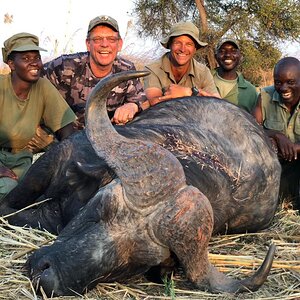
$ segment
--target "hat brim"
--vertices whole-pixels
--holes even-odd
[[[199,49],[199,48],[204,47],[208,45],[208,43],[203,42],[198,39],[193,33],[190,33],[185,30],[186,31],[179,31],[175,32],[177,33],[171,34],[165,38],[163,38],[160,42],[164,48],[169,49],[168,45],[171,37],[175,37],[179,36],[186,35],[190,36],[196,43],[196,48]]]
[[[10,51],[10,53],[14,51],[20,52],[31,51],[47,51],[47,50],[38,46],[32,45],[33,44],[29,45],[24,45],[14,48]]]
[[[218,51],[225,43],[229,43],[235,46],[236,48],[236,49],[240,50],[240,47],[237,41],[233,39],[223,39],[225,40],[221,40],[220,44],[219,42],[216,48],[216,51]]]
[[[115,26],[115,25],[108,21],[99,21],[98,23],[94,23],[96,24],[94,25],[89,29],[88,28],[88,33],[97,26],[98,26],[102,25],[107,26],[113,29],[114,31],[119,33],[119,28]]]

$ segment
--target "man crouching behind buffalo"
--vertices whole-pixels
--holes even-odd
[[[2,48],[3,60],[11,68],[11,73],[0,77],[0,190],[0,200],[11,190],[17,185],[19,180],[23,177],[31,165],[33,154],[37,148],[41,148],[41,141],[47,140],[46,133],[41,129],[40,124],[42,123],[48,127],[54,132],[57,139],[61,140],[65,138],[73,132],[72,122],[77,118],[62,97],[53,85],[46,78],[40,78],[40,72],[42,68],[41,56],[39,51],[47,51],[39,47],[39,41],[36,36],[28,33],[19,33],[11,37],[4,42],[4,48]]]
[[[263,88],[259,96],[257,105],[254,111],[254,115],[257,121],[262,124],[268,136],[270,137],[275,148],[278,153],[282,168],[280,195],[285,198],[286,197],[293,201],[296,209],[300,209],[300,193],[299,189],[300,173],[300,61],[293,57],[287,57],[280,60],[275,66],[273,75],[275,85]]]

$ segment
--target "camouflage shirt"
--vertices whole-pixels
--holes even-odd
[[[101,79],[94,76],[90,68],[89,61],[89,52],[81,52],[67,55],[63,55],[49,62],[44,64],[43,76],[47,77],[56,87],[67,102],[79,118],[84,112],[85,103],[89,94],[93,88]],[[140,111],[140,103],[146,100],[142,84],[139,79],[133,79],[122,83],[114,88],[110,93],[107,99],[107,109],[110,117],[113,117],[114,112],[117,108],[126,103],[132,102],[137,103]],[[121,57],[117,57],[113,63],[112,70],[112,74],[124,71],[132,70],[136,70],[136,69],[133,63]]]

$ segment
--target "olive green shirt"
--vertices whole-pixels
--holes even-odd
[[[191,60],[191,64],[190,69],[188,73],[184,75],[180,82],[176,82],[171,69],[171,64],[169,58],[169,52],[164,54],[161,58],[153,63],[146,66],[144,68],[152,73],[144,79],[144,85],[145,89],[155,87],[160,89],[163,91],[168,88],[172,84],[178,84],[185,87],[196,87],[200,90],[201,89],[209,93],[214,93],[218,94],[217,89],[210,71],[205,65],[198,62],[194,59]]]
[[[0,76],[0,147],[6,147],[16,149],[23,149],[35,134],[37,127],[41,122],[55,132],[73,121],[77,118],[63,98],[49,80],[41,77],[37,82],[33,84],[26,100],[22,100],[18,98],[13,89],[11,81],[11,74]]]
[[[227,100],[232,103],[244,109],[250,113],[252,113],[252,112],[256,105],[258,96],[255,86],[245,79],[241,73],[238,73],[237,82],[237,84],[225,95],[221,95],[222,98]],[[212,71],[213,77],[215,81],[218,91],[220,94],[220,90],[219,86],[218,88],[217,69],[213,70]],[[224,84],[226,84],[225,80],[224,79]],[[220,81],[220,76],[219,79]]]
[[[268,129],[276,130],[284,134],[294,143],[300,143],[300,101],[297,106],[292,114],[291,114],[283,102],[279,94],[275,90],[274,86],[269,86],[261,89],[261,99],[263,119],[263,126]]]

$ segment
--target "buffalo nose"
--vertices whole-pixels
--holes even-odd
[[[55,296],[56,294],[57,285],[58,279],[57,275],[51,264],[50,260],[47,259],[44,255],[40,260],[36,261],[31,258],[29,261],[29,264],[31,272],[31,278],[36,290],[39,294],[45,293],[48,297]]]
[[[45,294],[49,297],[55,296],[56,285],[57,279],[56,281],[56,276],[54,270],[48,264],[48,267],[43,270],[40,276],[39,285],[39,289],[42,293],[42,289],[43,290]]]

